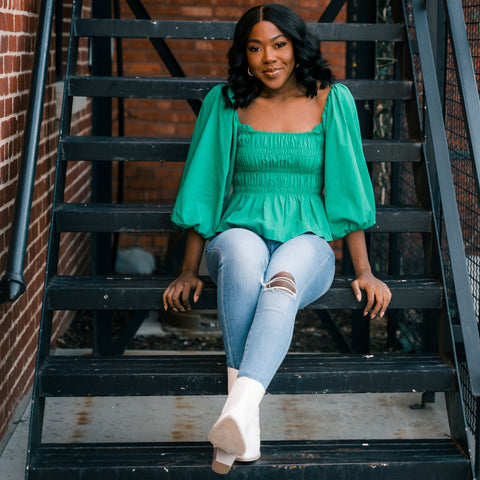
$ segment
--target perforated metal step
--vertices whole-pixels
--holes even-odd
[[[358,440],[333,442],[307,441],[263,442],[261,459],[251,464],[235,463],[228,475],[228,479],[239,480],[265,479],[286,480],[298,479],[313,480],[351,479],[372,480],[445,480],[467,479],[469,462],[451,440],[380,441]],[[220,478],[211,470],[212,446],[205,443],[171,443],[167,444],[112,444],[42,445],[33,459],[31,467],[31,480],[73,480],[96,479],[108,480],[196,479],[207,480]]]
[[[224,355],[191,354],[187,355],[132,355],[100,358],[85,356],[50,356],[40,371],[40,393],[45,396],[111,396],[202,395],[226,394],[226,364]],[[452,390],[454,384],[455,369],[441,357],[424,355],[353,355],[325,354],[289,354],[275,376],[268,390],[270,394],[354,393],[430,391],[436,392]]]
[[[47,305],[50,310],[137,310],[163,309],[162,298],[163,293],[174,277],[108,276],[55,276],[47,287],[46,298]],[[440,308],[442,304],[442,286],[437,282],[431,279],[415,277],[388,278],[382,277],[392,292],[392,300],[389,309],[404,308],[421,308],[425,309]],[[353,294],[350,284],[353,278],[342,276],[337,276],[334,281],[332,286],[326,294],[311,304],[308,308],[327,309],[363,309],[366,301],[358,302]],[[208,278],[204,276],[205,288],[196,306],[199,309],[216,309],[216,288]]]

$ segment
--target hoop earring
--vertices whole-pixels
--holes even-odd
[[[254,77],[254,75],[251,71],[249,66],[247,69],[247,71],[248,75],[252,77]]]

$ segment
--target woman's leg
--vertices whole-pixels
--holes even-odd
[[[313,235],[303,235],[283,244],[275,242],[267,242],[271,256],[265,275],[266,282],[260,290],[253,320],[249,332],[238,377],[231,390],[219,418],[208,435],[209,440],[215,447],[212,468],[219,473],[227,473],[236,456],[244,455],[253,444],[259,445],[258,408],[265,390],[288,350],[291,340],[295,318],[298,308],[306,305],[322,295],[330,286],[334,272],[334,255],[327,242]]]
[[[265,283],[260,292],[253,321],[249,333],[238,377],[246,376],[259,382],[266,388],[285,357],[290,345],[297,311],[317,299],[328,290],[333,280],[335,264],[333,251],[325,240],[313,234],[305,234],[294,238],[277,247],[272,254],[265,276]]]
[[[219,318],[221,323],[228,366],[232,368],[238,369],[243,357],[247,336],[250,329],[263,279],[269,260],[269,252],[263,239],[256,234],[245,229],[235,228],[221,233],[210,242],[206,250],[206,259],[210,275],[217,285],[217,304]]]

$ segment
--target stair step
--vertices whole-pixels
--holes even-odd
[[[422,151],[422,144],[418,142],[406,141],[390,141],[368,140],[363,140],[363,150],[367,162],[420,162]]]
[[[83,136],[79,137],[66,137],[61,142],[62,160],[67,161],[160,161],[185,162],[191,139],[187,138],[123,137],[92,137]]]
[[[47,286],[46,297],[47,307],[52,310],[163,310],[162,294],[174,277],[128,276],[110,275],[112,276],[55,276]],[[434,280],[426,278],[401,276],[403,277],[382,277],[392,291],[392,299],[389,309],[404,308],[434,309],[442,307],[442,286]],[[321,309],[363,309],[366,301],[357,302],[350,286],[352,278],[339,276],[334,281],[329,291],[323,296],[311,304],[308,308]],[[203,277],[205,287],[195,309],[216,309],[216,288],[207,277]]]
[[[75,19],[74,24],[74,34],[79,37],[147,38],[180,39],[221,39],[232,40],[236,23],[224,21],[194,21],[160,20],[123,20],[101,19]],[[400,24],[387,24],[311,23],[307,27],[314,30],[322,41],[380,41],[397,42],[405,40],[404,26]]]
[[[170,216],[173,206],[151,205],[117,204],[62,204],[55,209],[57,232],[166,232],[173,231],[174,227],[170,220]]]
[[[56,209],[56,227],[58,232],[166,232],[176,230],[169,219],[173,206],[124,204],[61,204]],[[415,206],[387,206],[383,205],[377,207],[377,223],[367,231],[376,232],[429,232],[431,228],[431,212]]]
[[[172,99],[203,99],[210,89],[220,83],[224,83],[226,79],[171,77],[130,77],[72,76],[66,80],[68,95],[86,97],[110,97]],[[341,82],[349,88],[353,96],[358,100],[376,99],[391,100],[407,100],[413,97],[412,81],[377,80],[354,80],[348,79]]]
[[[137,137],[92,137],[82,136],[80,137],[66,137],[61,140],[62,160],[67,161],[156,161],[181,162],[185,161],[190,144],[190,138],[159,138]],[[363,149],[367,162],[419,162],[421,157],[421,143],[404,141],[391,141],[363,140]]]
[[[469,462],[452,440],[433,440],[303,441],[262,441],[262,458],[249,464],[236,463],[227,476],[232,479],[273,479],[277,480],[297,478],[317,480],[348,479],[377,480],[434,480],[445,479],[452,480],[469,478]],[[188,478],[207,480],[220,478],[211,470],[212,448],[209,443],[180,443],[131,444],[43,444],[32,459],[30,470],[31,480],[65,480],[98,479],[106,480],[129,479],[184,479]]]
[[[225,355],[221,354],[191,354],[173,355],[132,355],[113,357],[65,356],[50,356],[40,370],[40,394],[45,397],[124,396],[190,395],[209,395],[226,394],[227,386]],[[439,356],[388,354],[375,355],[307,354],[288,354],[268,389],[270,394],[365,393],[428,391],[439,392],[450,391],[454,388],[455,370],[448,362]]]

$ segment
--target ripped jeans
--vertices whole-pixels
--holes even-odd
[[[228,366],[239,370],[239,376],[245,376],[259,381],[266,389],[287,353],[291,342],[297,311],[323,295],[329,288],[333,280],[335,265],[334,254],[326,240],[313,234],[303,234],[284,243],[268,240],[246,229],[234,228],[223,232],[210,241],[206,249],[206,260],[210,275],[217,285],[218,313],[222,329]]]

